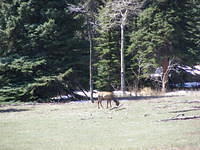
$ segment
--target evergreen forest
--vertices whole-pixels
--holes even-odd
[[[30,102],[28,101],[49,102],[51,97],[62,95],[70,95],[75,99],[81,98],[74,91],[105,90],[103,91],[126,90],[147,86],[152,86],[149,77],[159,67],[163,67],[163,84],[159,84],[158,87],[163,88],[167,87],[169,71],[169,66],[174,64],[189,65],[200,65],[200,0],[95,0],[0,0],[0,102],[15,101]]]

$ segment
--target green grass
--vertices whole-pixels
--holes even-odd
[[[93,104],[89,102],[81,102],[61,104],[49,104],[29,105],[9,106],[0,107],[0,150],[144,150],[158,150],[162,149],[175,150],[195,150],[200,149],[200,119],[178,120],[163,121],[161,120],[183,117],[200,116],[200,97],[194,95],[190,96],[178,96],[158,98],[134,100],[130,101],[121,101],[121,105],[119,108],[110,110],[108,109],[97,109],[97,103]]]

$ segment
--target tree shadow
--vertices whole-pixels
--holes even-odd
[[[180,113],[194,111],[199,111],[200,109],[196,108],[192,108],[194,109],[181,110],[175,111],[171,111],[168,113]]]
[[[10,108],[8,109],[0,110],[0,113],[5,113],[18,112],[29,111],[29,109],[18,109]]]
[[[167,122],[168,121],[181,120],[189,120],[196,119],[200,119],[200,116],[191,116],[189,117],[185,117],[177,118],[173,118],[161,120],[159,121]]]
[[[170,96],[133,96],[121,97],[117,97],[116,99],[121,101],[126,100],[131,100],[129,101],[134,100],[142,100],[157,99],[162,98],[173,97],[177,97],[177,95],[174,95]]]

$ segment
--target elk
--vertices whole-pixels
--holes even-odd
[[[107,109],[109,104],[110,106],[111,107],[112,107],[111,102],[113,100],[115,102],[116,106],[119,106],[120,102],[119,104],[119,101],[114,98],[113,92],[98,92],[98,108],[99,110],[100,106],[103,108],[102,102],[103,100],[107,100]]]

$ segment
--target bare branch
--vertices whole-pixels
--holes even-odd
[[[86,13],[85,9],[83,7],[71,4],[67,4],[67,6],[70,12],[73,13]]]
[[[109,24],[108,28],[111,28],[115,26],[116,25],[121,25],[125,26],[127,23],[128,16],[134,16],[138,15],[141,11],[142,5],[143,7],[143,2],[139,2],[138,0],[113,0],[115,1],[110,1],[106,4],[105,8],[107,8],[107,10],[104,15],[109,18],[110,18],[108,24]]]

